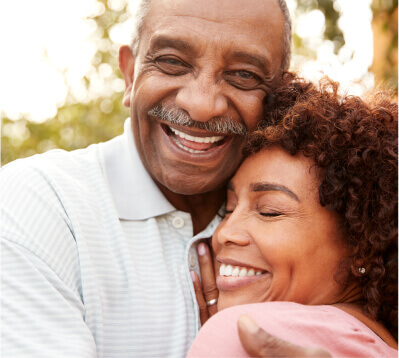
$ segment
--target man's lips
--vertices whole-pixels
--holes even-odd
[[[232,136],[215,134],[207,132],[198,132],[194,131],[184,128],[179,128],[173,127],[166,124],[161,124],[163,130],[168,137],[172,139],[173,143],[182,150],[191,154],[204,154],[211,151],[216,148],[221,146],[232,139]]]
[[[223,141],[225,137],[223,136],[206,136],[206,137],[190,135],[184,132],[171,127],[169,128],[173,134],[171,134],[172,138],[173,138],[184,147],[198,151],[202,151],[207,150],[211,148],[220,144],[219,142]]]

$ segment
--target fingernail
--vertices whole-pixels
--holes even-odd
[[[201,256],[205,255],[206,252],[205,245],[204,243],[200,243],[199,245],[198,243],[197,250],[199,255]]]
[[[259,329],[259,327],[256,323],[250,316],[246,315],[243,315],[239,317],[238,322],[241,327],[250,333],[253,334],[257,333]]]
[[[193,282],[197,281],[196,280],[196,276],[194,272],[192,271],[190,271],[190,275],[192,279]]]

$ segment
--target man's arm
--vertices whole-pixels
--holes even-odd
[[[2,339],[1,351],[3,357],[97,357],[96,346],[93,337],[84,321],[84,306],[80,299],[73,290],[65,284],[55,272],[41,259],[28,250],[7,240],[2,239],[1,252],[1,260],[2,266],[1,275],[2,283],[1,287],[2,299],[1,321]]]
[[[73,234],[67,216],[52,187],[39,171],[16,164],[2,169],[1,176],[1,257],[2,343],[1,348],[3,357],[97,357],[97,351],[94,339],[84,320],[85,312],[81,289],[79,259]]]

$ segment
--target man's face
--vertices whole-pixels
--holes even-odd
[[[132,127],[136,145],[142,161],[147,170],[156,181],[174,193],[189,195],[204,193],[218,188],[225,184],[237,168],[241,160],[241,150],[245,140],[243,132],[255,130],[262,116],[264,100],[279,80],[281,74],[282,46],[284,19],[276,0],[154,0],[145,19],[136,59],[126,49],[120,53],[121,68],[127,84],[124,103],[131,108]]]

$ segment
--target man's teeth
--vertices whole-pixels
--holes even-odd
[[[173,138],[172,138],[179,147],[191,153],[202,153],[205,151],[203,150],[195,150],[187,147],[182,144]]]
[[[195,142],[200,143],[214,143],[223,139],[225,137],[221,136],[203,137],[197,137],[189,135],[183,132],[179,131],[174,128],[169,127],[172,132],[178,136],[184,139]]]
[[[240,276],[240,277],[249,276],[260,275],[264,273],[264,271],[260,270],[256,270],[252,268],[248,268],[237,266],[222,264],[220,267],[220,271],[219,272],[221,276],[231,276],[235,277]]]

